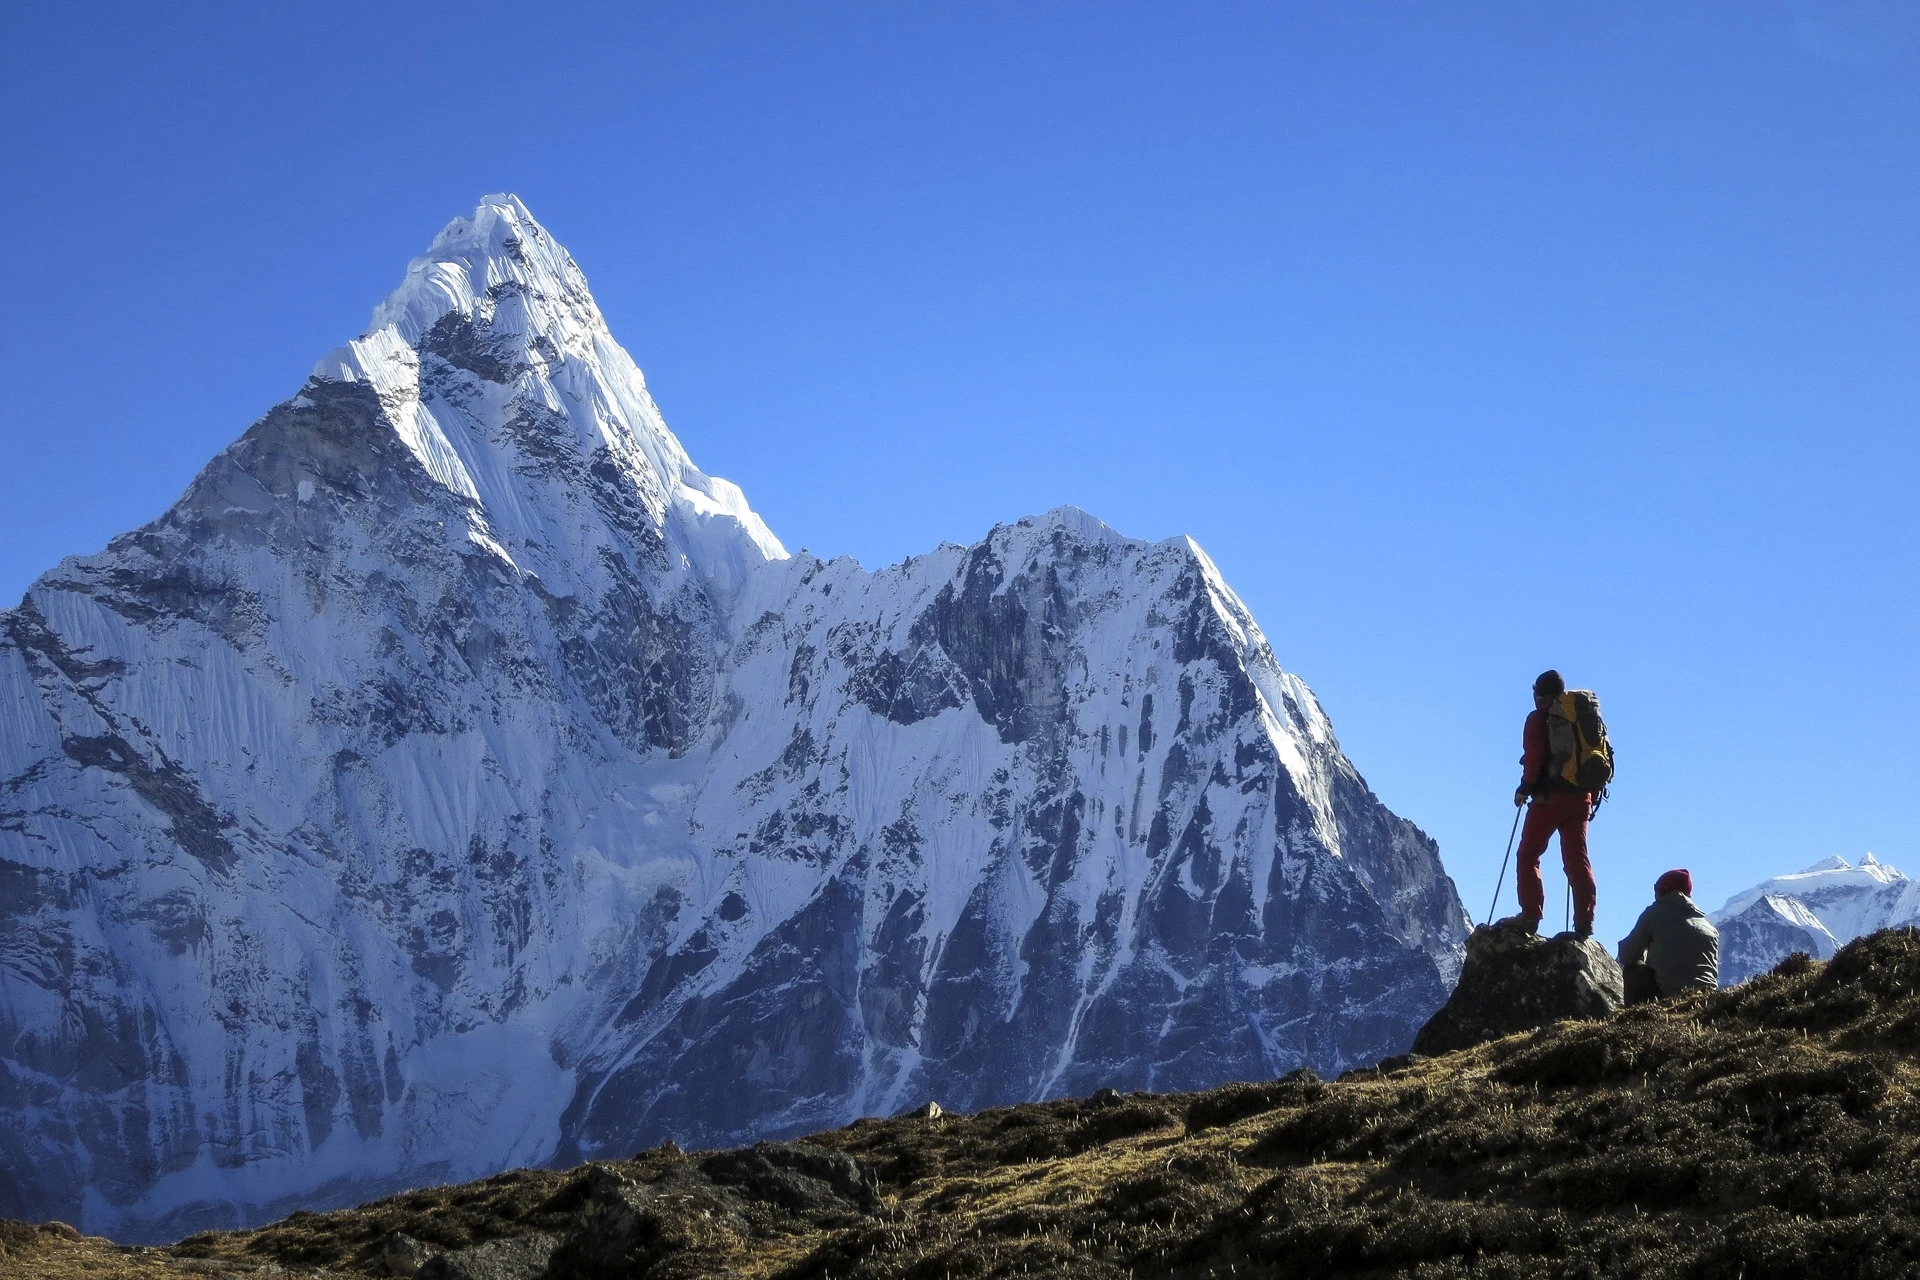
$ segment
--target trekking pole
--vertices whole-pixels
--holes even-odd
[[[1563,931],[1571,931],[1571,882],[1569,882],[1567,889],[1566,903],[1563,918]]]
[[[1490,926],[1497,905],[1499,894],[1504,882],[1504,873],[1512,852],[1513,845],[1524,806],[1516,805],[1516,812],[1507,847],[1502,863],[1487,921]]]

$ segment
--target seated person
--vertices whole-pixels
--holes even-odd
[[[1691,898],[1692,882],[1688,869],[1666,871],[1655,883],[1656,901],[1644,910],[1630,934],[1620,942],[1617,955],[1625,976],[1627,1003],[1636,1004],[1689,992],[1714,990],[1718,984],[1718,932]]]

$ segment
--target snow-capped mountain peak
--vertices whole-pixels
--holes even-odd
[[[1837,855],[1823,859],[1800,871],[1774,877],[1729,898],[1717,914],[1734,915],[1762,896],[1777,895],[1812,901],[1835,902],[1850,900],[1863,894],[1871,895],[1887,886],[1907,883],[1907,878],[1901,872],[1878,861],[1872,853],[1866,853],[1857,865]]]
[[[472,216],[453,220],[408,268],[404,282],[376,308],[367,333],[317,363],[315,383],[361,383],[375,390],[400,439],[433,478],[467,504],[471,538],[511,567],[568,590],[571,571],[620,538],[647,540],[643,523],[663,537],[665,561],[699,573],[711,589],[730,598],[753,566],[787,553],[734,484],[701,473],[666,426],[636,364],[611,335],[577,264],[513,195],[486,196]],[[584,525],[574,505],[583,487],[605,491]],[[607,522],[627,526],[609,537]]]
[[[1722,931],[1722,982],[1733,983],[1767,970],[1791,952],[1804,951],[1824,960],[1841,945],[1870,931],[1920,920],[1920,885],[1867,852],[1857,864],[1837,855],[1822,859],[1801,871],[1774,877],[1732,896],[1711,918]]]
[[[450,224],[357,338],[215,459],[164,517],[42,577],[0,627],[0,1213],[152,1238],[532,1163],[625,1153],[665,1137],[706,1145],[807,1131],[925,1100],[964,1108],[1112,1087],[1191,1088],[1311,1066],[1332,1071],[1403,1050],[1458,968],[1467,920],[1430,840],[1371,795],[1304,682],[1281,668],[1247,609],[1192,540],[1136,541],[1069,507],[880,570],[786,554],[736,488],[694,467],[601,318],[577,265],[511,196]]]
[[[521,356],[538,357],[542,338],[579,357],[594,357],[594,340],[608,331],[583,275],[569,254],[541,227],[517,196],[504,193],[484,197],[471,217],[455,218],[436,236],[426,253],[410,261],[404,282],[375,308],[367,333],[393,327],[404,342],[416,346],[446,314],[459,313],[487,324],[496,340],[516,339]]]

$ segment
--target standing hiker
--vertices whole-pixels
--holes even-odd
[[[1523,732],[1523,776],[1514,796],[1515,806],[1528,805],[1518,849],[1517,888],[1522,923],[1536,932],[1545,907],[1540,861],[1551,837],[1558,832],[1563,868],[1572,891],[1576,936],[1591,937],[1597,892],[1587,847],[1587,828],[1612,772],[1611,751],[1595,697],[1588,691],[1568,692],[1560,673],[1548,669],[1533,684],[1535,708],[1526,719]]]
[[[1636,1004],[1693,991],[1711,991],[1718,987],[1718,932],[1691,898],[1692,882],[1688,869],[1674,869],[1660,876],[1654,885],[1656,898],[1642,913],[1630,934],[1620,942],[1617,955],[1625,978],[1627,1003]]]

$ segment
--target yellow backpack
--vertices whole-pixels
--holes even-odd
[[[1546,725],[1549,755],[1548,774],[1583,792],[1604,794],[1614,773],[1614,757],[1596,695],[1589,690],[1571,690],[1552,700],[1546,709]]]

